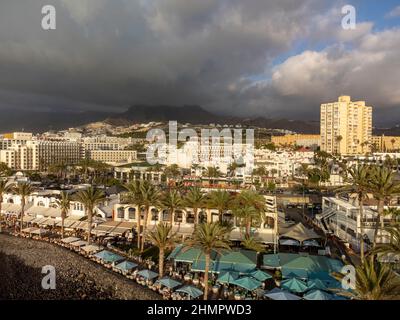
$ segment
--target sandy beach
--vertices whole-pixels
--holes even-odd
[[[159,295],[109,270],[66,249],[53,244],[0,234],[0,300],[13,300],[22,299],[26,300],[79,299],[121,299],[138,300],[161,299]],[[42,267],[48,265],[54,266],[56,271],[56,290],[44,290],[41,286],[41,281],[45,275],[41,273]]]

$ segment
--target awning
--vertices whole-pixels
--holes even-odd
[[[10,203],[2,203],[2,211],[6,212],[7,213],[12,213],[19,214],[21,211],[21,206],[16,204]]]
[[[71,228],[71,226],[75,224],[78,221],[74,220],[66,219],[64,221],[64,227],[67,228]],[[57,220],[56,226],[62,227],[62,223],[61,219],[60,221]]]
[[[113,230],[111,230],[110,234],[115,235],[122,235],[127,232],[132,230],[135,226],[137,224],[130,222],[122,222],[116,226]]]
[[[263,257],[263,266],[271,268],[276,268],[280,267],[280,262],[279,255],[277,254],[265,254]]]
[[[164,286],[171,289],[175,288],[181,285],[182,285],[182,283],[173,279],[172,279],[168,277],[165,277],[157,281],[157,283],[159,283]]]
[[[86,252],[90,253],[97,252],[103,249],[103,247],[96,245],[88,245],[81,248]]]
[[[61,240],[63,242],[68,244],[74,242],[78,241],[79,240],[81,239],[74,237],[67,237],[69,238],[65,238]]]
[[[267,273],[257,269],[250,273],[249,274],[249,275],[257,280],[261,281],[265,281],[269,279],[272,279],[272,277],[271,275]]]
[[[103,251],[97,253],[93,256],[108,263],[124,260],[124,257],[107,250],[103,250]]]
[[[38,229],[39,228],[30,227],[28,228],[22,229],[22,232],[25,233],[31,233],[33,231]]]
[[[35,219],[35,217],[29,216],[24,216],[24,222],[30,222]],[[18,217],[18,221],[21,221],[20,217],[19,219]]]
[[[307,229],[302,223],[299,223],[289,229],[289,231],[282,235],[280,236],[283,237],[297,240],[301,242],[302,242],[306,240],[313,239],[317,239],[322,237],[320,236],[312,230],[311,229]]]
[[[72,246],[77,247],[81,247],[87,245],[87,241],[86,241],[81,240],[77,241],[70,243]]]
[[[319,279],[314,279],[316,280],[312,280],[308,281],[307,286],[308,286],[308,290],[312,290],[316,289],[321,290],[328,290],[327,286]]]
[[[24,216],[24,222],[27,222],[28,223],[35,219],[35,217],[31,216]]]
[[[333,300],[333,296],[330,294],[321,290],[320,290],[316,289],[318,290],[313,290],[304,295],[304,299],[307,300]]]
[[[290,239],[280,239],[279,242],[280,245],[293,246],[300,246],[300,242],[298,240]]]
[[[48,233],[48,230],[42,229],[38,229],[34,230],[29,233],[34,234],[41,236],[44,235]]]
[[[243,277],[234,281],[233,284],[234,284],[243,288],[249,291],[252,291],[260,287],[262,284],[261,282],[257,280],[250,277]]]
[[[36,218],[30,222],[36,224],[38,224],[39,225],[46,221],[48,219],[46,218]]]
[[[303,241],[302,245],[308,247],[321,247],[321,246],[316,240],[312,239],[311,240],[307,240]]]
[[[49,218],[39,223],[39,225],[52,226],[54,226],[55,225],[57,221],[55,219]]]
[[[125,271],[130,271],[138,267],[138,264],[126,260],[116,265],[115,268]]]
[[[239,278],[239,273],[235,271],[221,271],[217,280],[217,281],[221,283],[225,283],[232,284],[236,280]]]
[[[278,288],[274,288],[266,294],[264,295],[267,297],[273,300],[301,300],[301,298],[300,297],[283,290]]]
[[[46,216],[51,217],[55,217],[53,218],[60,217],[61,217],[61,209],[57,208],[50,207],[46,212]]]
[[[292,278],[287,280],[282,281],[281,285],[282,289],[285,289],[292,292],[297,293],[301,293],[305,292],[308,288],[305,282],[296,278]]]
[[[150,280],[155,278],[158,277],[158,274],[150,270],[145,269],[140,271],[136,274],[146,279]]]
[[[192,263],[200,261],[205,261],[205,255],[199,249],[195,248],[182,248],[182,250],[176,255],[175,260],[177,262],[183,262]],[[218,254],[216,251],[212,251],[211,256],[211,261],[216,260]]]
[[[86,230],[88,229],[88,222],[82,221],[78,222],[77,222],[72,226],[71,227],[75,229]]]
[[[189,297],[194,298],[194,299],[200,297],[202,294],[203,296],[203,291],[193,286],[187,285],[189,286],[185,286],[176,290],[176,292],[181,292],[189,295]]]

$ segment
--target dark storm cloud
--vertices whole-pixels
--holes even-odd
[[[369,87],[352,79],[343,87],[343,79],[350,75],[348,71],[356,68],[371,28],[371,24],[362,24],[356,33],[344,34],[335,24],[339,19],[340,5],[329,1],[307,0],[200,0],[62,0],[30,1],[1,0],[0,8],[0,108],[13,107],[41,109],[87,109],[118,110],[134,103],[159,104],[199,104],[215,112],[243,115],[281,116],[289,113],[293,116],[311,116],[323,99],[354,89],[361,98],[370,91]],[[337,42],[351,41],[355,47],[351,52],[343,52],[329,58],[325,55],[330,49],[308,55],[306,52],[295,55],[277,66],[273,66],[273,60],[290,51],[299,39],[317,43],[325,35]],[[41,7],[52,3],[57,9],[57,31],[43,31],[41,27]],[[371,60],[360,66],[366,74],[370,68],[379,68],[372,56],[368,56]],[[389,100],[392,105],[400,101],[395,87]],[[308,81],[311,71],[320,75],[316,81]],[[382,103],[384,92],[380,91],[376,96],[377,103]],[[323,67],[332,71],[320,74],[321,63]],[[371,55],[385,54],[385,48]],[[255,74],[266,79],[254,81]],[[398,30],[392,37],[395,42]],[[388,72],[384,58],[382,63]]]

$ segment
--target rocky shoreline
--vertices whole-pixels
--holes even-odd
[[[121,300],[156,300],[161,298],[158,294],[136,283],[68,250],[53,244],[0,234],[0,300],[51,300],[55,299],[70,300],[101,300],[106,299]],[[54,266],[56,271],[56,290],[44,290],[41,286],[42,279],[45,275],[41,273],[42,267],[48,265]]]

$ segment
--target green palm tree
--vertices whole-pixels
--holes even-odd
[[[170,223],[172,226],[175,211],[182,208],[183,206],[183,201],[181,196],[179,192],[175,190],[168,190],[167,192],[163,194],[163,196],[161,200],[161,205],[163,208],[168,210],[171,216],[170,217]]]
[[[68,212],[69,212],[71,204],[71,199],[70,195],[66,192],[61,192],[60,196],[62,196],[56,202],[58,206],[61,210],[61,217],[62,221],[61,228],[61,234],[62,240],[64,237],[64,222]]]
[[[172,234],[172,225],[162,222],[157,225],[155,229],[147,234],[147,237],[150,242],[159,249],[159,278],[161,279],[164,274],[164,261],[165,251],[173,248],[176,242],[176,234]]]
[[[2,162],[0,162],[0,177],[5,176],[9,176],[11,174],[12,170],[8,167],[6,163]]]
[[[235,207],[232,212],[237,219],[239,219],[241,227],[244,227],[245,231],[245,238],[250,238],[251,234],[251,225],[252,227],[254,221],[261,221],[260,213],[254,207],[250,206],[245,206],[241,207]]]
[[[20,232],[22,232],[23,226],[23,220],[25,212],[25,208],[27,199],[32,193],[33,192],[33,188],[31,184],[30,183],[22,182],[23,183],[18,183],[14,188],[14,193],[20,196],[21,200],[21,204],[20,221]]]
[[[390,215],[392,220],[391,224],[396,224],[400,222],[400,209],[396,207],[390,207],[384,210],[384,214],[385,216]]]
[[[185,207],[189,207],[193,209],[193,211],[195,219],[195,225],[199,224],[198,210],[204,207],[206,200],[206,196],[202,193],[200,188],[196,187],[191,187],[186,195],[183,200],[183,206]]]
[[[399,183],[394,180],[395,176],[391,168],[383,166],[375,166],[371,168],[370,185],[371,191],[374,197],[378,201],[377,210],[377,218],[375,226],[374,239],[374,247],[376,246],[378,234],[379,226],[383,229],[384,227],[384,223],[383,219],[385,202],[386,203],[389,201],[393,195],[400,192]]]
[[[355,285],[355,289],[351,291],[339,291],[339,295],[346,296],[358,300],[385,300],[398,299],[400,292],[400,284],[399,279],[390,268],[388,265],[380,263],[375,260],[373,256],[370,256],[365,259],[363,263],[356,267]],[[335,278],[340,280],[345,276],[340,274],[334,274]]]
[[[344,138],[340,135],[337,135],[335,139],[338,146],[337,150],[339,151],[337,152],[339,156],[341,154],[340,145],[340,144],[343,139]]]
[[[176,164],[171,164],[173,165],[168,166],[164,169],[164,173],[167,178],[171,179],[175,179],[179,178],[180,174],[179,166]]]
[[[207,167],[206,171],[205,172],[205,176],[209,178],[211,178],[210,181],[211,184],[214,184],[215,180],[215,178],[218,178],[222,176],[222,174],[218,168],[214,167]]]
[[[10,190],[10,185],[7,184],[7,180],[0,179],[0,219],[2,219],[2,213],[1,215],[2,209],[3,195]]]
[[[257,253],[264,252],[265,252],[265,249],[263,245],[257,241],[252,237],[245,237],[241,243],[241,245],[245,248],[249,250],[256,251]]]
[[[85,208],[86,212],[88,216],[88,230],[87,241],[89,245],[91,240],[91,235],[93,216],[95,207],[106,199],[106,196],[104,192],[91,186],[88,189],[80,191],[75,195],[75,200],[83,204]]]
[[[184,245],[188,248],[195,248],[200,250],[205,257],[205,270],[204,281],[205,285],[204,294],[204,300],[208,300],[208,291],[209,283],[208,285],[210,263],[211,259],[211,252],[214,251],[219,252],[223,249],[230,250],[230,242],[227,237],[231,231],[227,228],[222,226],[218,223],[203,223],[197,225],[193,234],[192,238],[187,240]]]
[[[400,225],[398,224],[396,225],[390,226],[385,228],[385,231],[389,234],[390,238],[390,243],[378,244],[376,247],[373,251],[374,255],[379,253],[385,255],[389,255],[400,256]]]
[[[264,213],[266,209],[265,198],[261,195],[255,191],[248,190],[244,190],[239,194],[236,197],[231,203],[232,210],[235,216],[241,221],[244,226],[246,231],[245,235],[248,239],[251,235],[251,227],[255,221],[258,225],[262,221],[264,217]]]
[[[138,206],[137,225],[137,248],[140,249],[141,245],[141,208],[142,210],[144,204],[141,190],[140,186],[143,181],[142,181],[134,180],[136,181],[132,181],[128,184],[124,185],[125,189],[127,190],[126,201],[131,204]]]
[[[92,160],[88,158],[85,158],[79,162],[78,165],[80,168],[84,176],[84,180],[86,183],[89,179],[89,174],[93,167],[93,162]]]
[[[356,194],[358,202],[360,221],[360,232],[361,236],[360,243],[360,249],[361,261],[364,261],[364,230],[363,226],[364,222],[364,201],[368,198],[368,194],[370,189],[370,167],[365,165],[355,165],[345,171],[346,173],[343,180],[349,184],[338,189],[337,192],[346,192],[352,194]]]
[[[160,204],[160,199],[161,195],[158,188],[147,181],[142,181],[139,187],[141,194],[141,200],[144,210],[143,236],[141,243],[141,253],[144,251],[145,237],[147,231],[148,219],[150,212],[150,207],[153,206],[158,207]]]
[[[208,208],[214,208],[218,210],[219,220],[219,222],[222,222],[223,215],[225,211],[229,209],[231,204],[231,196],[227,191],[223,190],[215,190],[217,191],[213,191],[208,194],[207,205]]]

